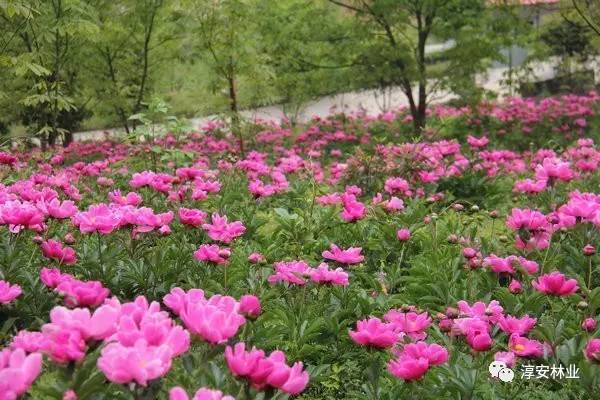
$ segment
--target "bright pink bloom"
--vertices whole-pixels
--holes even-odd
[[[22,294],[22,290],[20,286],[16,284],[12,285],[8,282],[0,279],[0,304],[7,304],[11,302],[16,298]]]
[[[75,252],[73,248],[67,246],[63,246],[61,242],[51,239],[50,240],[43,242],[40,247],[44,256],[48,258],[57,260],[60,264],[71,265],[77,263],[77,258]]]
[[[13,350],[5,349],[0,352],[0,398],[4,400],[12,400],[26,393],[29,388],[41,372],[42,364],[42,354],[36,353],[27,355],[23,350],[19,349]]]
[[[509,334],[516,334],[520,336],[528,335],[526,334],[535,327],[537,320],[526,315],[520,319],[509,315],[505,316],[501,316],[497,324],[505,333]]]
[[[424,333],[431,324],[431,319],[427,313],[425,312],[419,314],[415,312],[402,312],[399,310],[392,309],[384,315],[384,319],[392,325],[395,330],[403,333],[409,336],[414,340],[424,340],[428,334]]]
[[[567,279],[562,273],[555,271],[550,273],[542,275],[536,280],[532,281],[532,286],[538,291],[542,293],[558,296],[567,296],[575,293],[579,288],[575,279]]]
[[[309,376],[307,372],[303,370],[303,365],[300,361],[295,363],[290,367],[287,363],[284,353],[280,351],[274,351],[268,358],[263,351],[253,348],[249,351],[245,351],[245,343],[237,343],[234,347],[228,346],[225,350],[225,359],[230,370],[234,376],[248,379],[254,387],[260,390],[268,386],[279,389],[282,391],[291,395],[296,395],[302,392],[305,388],[309,380]]]
[[[131,347],[126,347],[119,343],[111,343],[102,349],[101,355],[97,363],[98,368],[104,373],[108,380],[115,383],[126,384],[134,382],[145,387],[148,382],[163,376],[168,372],[171,366],[172,358],[172,351],[170,347],[166,345],[156,346],[150,346],[143,340],[139,340]]]
[[[71,389],[68,389],[63,395],[63,396],[62,400],[78,400],[78,397],[75,391]]]
[[[54,199],[48,201],[42,200],[38,201],[37,206],[41,211],[53,218],[58,219],[64,219],[69,218],[76,214],[78,210],[73,201],[66,200],[61,203],[59,199],[54,198]]]
[[[585,356],[589,361],[596,362],[596,363],[600,362],[600,339],[596,338],[595,339],[591,339],[587,344],[584,351]]]
[[[340,249],[337,245],[331,243],[330,250],[326,250],[322,252],[322,256],[327,259],[330,259],[342,264],[356,264],[361,262],[364,260],[364,256],[361,255],[362,248],[358,247],[351,247],[345,250]]]
[[[553,180],[557,180],[567,182],[575,178],[576,174],[571,168],[569,163],[556,158],[547,157],[543,159],[542,164],[537,164],[535,171],[536,171],[535,176],[536,180],[541,181],[547,181],[551,183]]]
[[[272,284],[280,282],[287,282],[291,284],[304,285],[306,282],[306,278],[310,275],[311,269],[304,261],[283,261],[274,263],[275,273],[268,277],[268,282]]]
[[[520,357],[525,357],[536,358],[541,357],[544,353],[544,347],[541,342],[523,337],[516,334],[512,334],[509,339],[509,348],[511,352]]]
[[[312,282],[319,283],[328,283],[333,285],[346,286],[349,284],[348,275],[349,274],[339,267],[334,270],[330,269],[326,263],[322,263],[316,268],[309,269],[308,273]]]
[[[590,317],[587,317],[582,323],[582,329],[589,332],[593,332],[596,328],[597,327],[597,323],[595,319]]]
[[[408,381],[418,380],[422,378],[431,366],[440,365],[448,361],[448,351],[443,347],[436,344],[428,344],[424,342],[418,342],[405,345],[396,353],[397,359],[393,360],[388,363],[388,370],[395,376],[401,379]]]
[[[365,205],[357,200],[355,195],[344,193],[342,196],[342,201],[343,209],[341,213],[341,217],[344,221],[349,222],[354,222],[359,220],[363,218],[366,214],[366,209]]]
[[[206,213],[198,209],[179,208],[178,212],[179,218],[182,224],[197,227],[201,226],[205,221],[206,217]]]
[[[503,310],[498,301],[493,300],[487,305],[483,302],[477,302],[470,306],[466,301],[462,300],[457,302],[457,305],[460,312],[461,316],[465,316],[480,319],[484,321],[488,321],[494,323],[496,323],[500,318],[502,316]]]
[[[260,301],[257,296],[251,295],[243,295],[240,299],[239,312],[244,315],[251,318],[255,318],[259,316],[262,311]]]
[[[199,261],[211,262],[220,265],[225,265],[228,263],[231,252],[229,248],[221,248],[217,245],[213,245],[203,244],[194,253],[194,257]]]
[[[40,231],[43,226],[44,220],[44,214],[34,205],[28,202],[21,202],[17,200],[12,200],[0,205],[0,224],[9,225],[9,229],[14,233],[18,232],[23,228]]]
[[[254,264],[257,264],[265,261],[265,259],[263,255],[259,253],[255,252],[252,252],[248,257],[248,261],[249,261]]]
[[[489,142],[489,139],[485,136],[479,137],[479,138],[468,134],[467,138],[467,142],[473,149],[485,147]]]
[[[121,222],[121,216],[107,205],[105,204],[96,204],[89,207],[87,211],[79,212],[72,217],[73,224],[79,228],[82,233],[90,233],[95,232],[106,235],[118,228]]]
[[[401,193],[407,196],[411,196],[412,192],[411,194],[409,183],[404,179],[397,177],[391,177],[386,180],[384,184],[384,190],[390,194]]]
[[[116,190],[109,193],[108,196],[109,200],[113,203],[121,205],[128,205],[136,207],[142,203],[143,199],[138,193],[134,192],[130,192],[126,195],[122,195],[120,190]]]
[[[397,231],[397,237],[399,241],[405,242],[409,240],[410,240],[411,234],[409,229],[403,228]]]
[[[234,298],[227,296],[215,295],[208,299],[204,298],[204,292],[199,289],[191,289],[187,293],[179,288],[173,288],[169,294],[164,297],[164,304],[180,317],[186,327],[190,332],[199,336],[209,343],[218,344],[224,343],[236,334],[238,330],[246,321],[244,317],[240,312],[240,305]]]
[[[516,357],[514,353],[510,352],[496,352],[494,355],[494,360],[498,361],[502,361],[506,363],[506,364],[509,368],[513,368],[515,366],[516,362]]]
[[[398,341],[399,335],[394,330],[394,325],[390,323],[383,323],[379,318],[371,317],[372,318],[357,321],[357,326],[356,331],[349,330],[349,335],[355,343],[365,346],[371,346],[379,348],[390,348]]]
[[[44,337],[41,332],[35,332],[24,330],[20,330],[18,334],[14,336],[10,345],[11,349],[21,349],[28,353],[33,353],[39,351]]]
[[[552,234],[552,227],[544,214],[534,210],[513,208],[510,216],[507,220],[507,226],[517,232],[516,241],[516,247],[520,249],[544,249],[548,247],[551,234]]]
[[[518,294],[522,292],[523,290],[521,283],[518,280],[512,279],[508,286],[508,290],[512,293],[514,294]]]
[[[231,223],[228,223],[227,216],[221,216],[217,213],[212,213],[212,224],[203,224],[202,227],[207,233],[210,238],[217,241],[220,241],[227,244],[243,234],[246,229],[241,221],[235,221]]]

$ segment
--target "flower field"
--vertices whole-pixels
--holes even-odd
[[[0,342],[0,399],[223,399],[596,399],[600,388],[600,330],[596,327],[600,306],[600,156],[597,117],[599,94],[541,99],[513,99],[472,108],[432,107],[428,128],[419,139],[413,136],[410,116],[403,110],[378,115],[338,114],[300,126],[259,122],[248,125],[243,145],[218,120],[186,134],[170,134],[148,141],[73,143],[65,148],[0,153]],[[491,374],[493,361],[501,373]]]

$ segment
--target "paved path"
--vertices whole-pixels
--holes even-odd
[[[308,103],[297,116],[297,121],[305,121],[314,116],[325,117],[333,111],[356,111],[362,109],[371,114],[378,114],[386,111],[409,106],[406,97],[399,87],[392,87],[384,90],[368,90],[344,93],[324,97]],[[501,98],[510,94],[503,83],[508,71],[507,67],[490,68],[485,74],[478,75],[476,79],[481,87],[494,92]],[[274,105],[241,112],[247,118],[259,118],[271,121],[279,121],[286,117],[283,107],[279,105]],[[536,64],[533,69],[533,81],[541,81],[549,79],[555,76],[556,59],[545,62]],[[107,132],[109,136],[122,134],[122,129],[106,129],[75,133],[75,140],[81,141],[86,140],[96,140],[104,138]],[[438,103],[446,101],[453,97],[452,93],[440,91],[433,94],[431,98],[431,103]],[[198,128],[208,121],[218,118],[217,114],[198,118],[191,119],[191,124],[194,128]],[[599,67],[600,59],[590,61],[588,67],[596,71],[596,83],[600,81]]]

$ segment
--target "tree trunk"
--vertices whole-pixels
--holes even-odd
[[[64,148],[73,142],[73,133],[70,131],[68,131],[64,133],[63,146]]]
[[[240,148],[240,152],[243,158],[245,156],[244,141],[243,136],[241,131],[239,113],[238,106],[237,93],[234,74],[231,70],[229,76],[227,77],[229,93],[229,99],[231,116],[232,126],[232,132],[238,137]]]

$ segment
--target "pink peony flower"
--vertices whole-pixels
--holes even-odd
[[[0,279],[0,304],[8,304],[16,298],[21,295],[22,291],[21,287],[16,284],[12,285],[8,282]]]
[[[228,346],[225,350],[225,359],[230,370],[234,376],[248,379],[252,385],[259,390],[269,387],[273,387],[291,395],[296,395],[302,392],[305,388],[309,380],[309,376],[307,372],[303,370],[303,365],[300,361],[295,363],[290,367],[287,363],[284,353],[280,351],[274,351],[268,358],[263,351],[253,348],[249,351],[245,351],[245,343],[237,343],[234,347]]]
[[[206,213],[198,209],[179,208],[178,212],[179,218],[182,224],[197,227],[201,226],[205,221],[206,217]]]
[[[232,396],[224,395],[221,391],[204,388],[200,388],[195,394],[191,400],[235,400]],[[169,392],[169,400],[190,400],[185,390],[179,387],[174,387]]]
[[[513,294],[518,294],[522,292],[523,290],[521,283],[518,280],[512,279],[508,286],[508,290]]]
[[[194,257],[199,261],[211,262],[220,265],[225,265],[228,263],[231,252],[229,248],[221,248],[217,245],[213,245],[203,244],[194,253]]]
[[[254,318],[258,317],[262,313],[260,301],[257,296],[251,295],[243,295],[240,300],[239,312],[247,317]]]
[[[513,208],[511,214],[507,220],[507,226],[511,229],[517,232],[516,241],[516,247],[520,249],[544,249],[548,247],[552,231],[552,227],[544,214],[534,210]]]
[[[516,363],[516,357],[514,353],[510,352],[496,352],[494,355],[494,360],[498,361],[502,361],[506,363],[507,367],[511,368],[515,368],[514,367]]]
[[[325,263],[322,263],[316,268],[309,269],[308,275],[309,275],[312,282],[319,283],[328,283],[333,285],[346,286],[349,284],[348,275],[343,269],[338,267],[334,270],[328,268],[330,267]]]
[[[229,224],[226,216],[221,216],[217,213],[212,213],[212,224],[203,224],[202,227],[207,233],[210,238],[217,241],[220,241],[227,244],[243,234],[246,229],[241,221],[236,221]]]
[[[509,343],[508,345],[511,352],[520,357],[535,358],[541,357],[544,353],[544,347],[541,342],[523,337],[516,334],[512,334],[509,339]]]
[[[411,235],[410,230],[404,228],[397,231],[397,237],[399,241],[405,242],[409,240],[410,240]]]
[[[600,339],[596,338],[595,339],[591,339],[587,344],[584,351],[585,356],[589,361],[598,363],[599,361],[600,363]]]
[[[484,302],[477,302],[470,306],[466,301],[462,300],[457,302],[457,305],[461,316],[465,316],[480,319],[484,321],[488,321],[494,323],[498,321],[502,315],[503,309],[499,302],[493,299],[487,306]]]
[[[52,239],[44,242],[40,245],[44,257],[57,260],[60,264],[71,265],[77,263],[77,258],[75,252],[71,247],[65,246],[60,242]]]
[[[163,376],[168,372],[171,366],[172,358],[172,351],[170,347],[166,345],[156,346],[150,346],[143,340],[139,340],[131,347],[124,346],[120,343],[110,343],[102,349],[101,354],[97,363],[98,367],[111,382],[122,384],[126,384],[134,382],[142,386],[147,386],[148,382]]]
[[[357,326],[356,331],[349,330],[349,334],[352,340],[359,345],[376,347],[377,348],[390,348],[398,341],[399,335],[394,330],[394,325],[391,323],[384,323],[378,318],[372,317],[368,319],[357,321]]]
[[[0,224],[8,225],[11,232],[16,233],[25,228],[36,231],[42,231],[44,220],[44,214],[34,205],[28,202],[23,202],[16,200],[10,200],[0,205]]]
[[[393,360],[388,363],[388,369],[392,375],[407,381],[412,381],[421,379],[431,366],[439,365],[448,361],[448,353],[445,348],[436,344],[428,344],[424,342],[418,342],[404,345],[400,351],[396,353],[397,359]]]
[[[596,319],[589,317],[583,321],[581,326],[583,330],[587,331],[588,332],[592,332],[596,329],[597,325]]]
[[[342,264],[346,264],[348,265],[360,263],[364,260],[364,256],[360,255],[362,248],[358,247],[351,247],[345,250],[340,249],[337,245],[331,243],[330,250],[326,250],[322,252],[322,256],[327,259],[330,259]]]
[[[280,282],[287,282],[291,284],[304,285],[308,276],[310,276],[311,268],[303,261],[282,261],[274,263],[275,273],[268,277],[268,282],[272,284]]]
[[[78,397],[75,391],[71,389],[68,389],[63,395],[63,396],[62,400],[78,400]]]
[[[532,286],[538,291],[542,293],[558,296],[567,296],[575,293],[579,288],[575,279],[567,279],[562,273],[555,271],[550,273],[542,275],[536,280],[532,281]]]
[[[427,313],[425,312],[419,314],[415,312],[402,312],[394,309],[389,311],[384,315],[384,319],[392,325],[395,330],[403,333],[409,336],[414,340],[424,340],[428,334],[424,333],[431,324],[431,319]]]
[[[254,264],[257,264],[265,261],[265,259],[263,255],[259,253],[255,252],[252,252],[248,257],[248,261],[249,261]]]
[[[0,352],[0,398],[8,400],[16,399],[27,392],[29,388],[41,372],[42,364],[42,355],[38,353],[33,353],[28,355],[21,349],[9,350],[11,349],[5,349]]]
[[[347,193],[344,193],[341,197],[343,208],[341,214],[341,218],[346,222],[354,222],[362,219],[366,214],[366,209],[365,205],[357,200],[355,195]]]
[[[140,205],[143,201],[142,196],[135,192],[130,192],[126,195],[122,195],[120,190],[116,190],[109,193],[108,196],[109,200],[113,203],[121,205],[128,205],[136,207]]]
[[[535,318],[531,318],[527,315],[521,318],[520,319],[509,315],[505,316],[504,315],[499,318],[497,325],[506,333],[509,334],[516,334],[520,336],[526,335],[530,330],[534,328],[537,321]]]
[[[234,298],[227,296],[215,295],[208,299],[204,298],[204,292],[199,289],[192,289],[186,293],[181,288],[173,288],[169,294],[164,297],[164,304],[180,317],[186,327],[190,332],[199,336],[209,343],[218,344],[224,343],[236,334],[238,330],[246,321],[240,310],[240,305]]]
[[[121,216],[107,205],[105,204],[96,204],[89,207],[87,211],[76,213],[72,218],[73,224],[79,228],[82,233],[91,233],[96,232],[104,235],[109,234],[119,227],[121,222]]]

